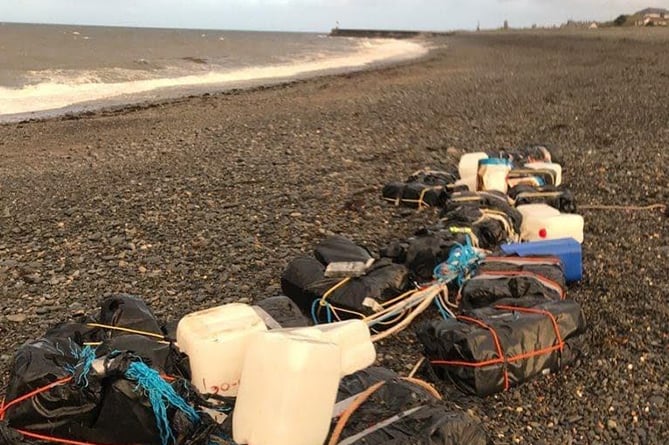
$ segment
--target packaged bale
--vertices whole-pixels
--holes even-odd
[[[463,309],[479,308],[491,305],[503,299],[519,299],[529,297],[547,300],[562,300],[567,296],[564,287],[558,283],[535,273],[527,271],[503,271],[480,272],[466,281],[463,285],[458,296],[458,301]]]
[[[107,297],[102,301],[99,319],[100,324],[115,327],[119,327],[162,335],[162,332],[160,324],[153,313],[148,306],[140,297],[126,294],[115,294]],[[114,336],[123,335],[125,331],[111,329],[109,335]]]
[[[447,200],[447,193],[445,187],[437,185],[427,185],[416,182],[410,183],[393,182],[385,185],[382,189],[382,198],[393,203],[397,206],[402,205],[409,207],[421,209],[427,207],[439,207]]]
[[[336,418],[334,419],[328,444],[351,445],[390,445],[453,445],[460,444],[483,445],[489,443],[481,423],[464,412],[451,410],[440,401],[438,393],[423,382],[413,379],[404,379],[388,369],[371,367],[346,377],[341,381],[337,398],[338,403],[335,407]]]
[[[420,209],[426,207],[441,207],[447,199],[450,193],[468,189],[465,185],[456,184],[457,176],[450,172],[426,168],[415,172],[408,177],[406,181],[402,182],[391,182],[385,185],[382,190],[382,198],[397,205],[402,205]]]
[[[269,329],[280,328],[304,327],[312,324],[311,320],[304,315],[294,301],[288,297],[283,295],[279,295],[270,298],[266,298],[258,302],[254,308],[259,308],[270,317],[278,326],[271,326],[266,322]]]
[[[571,191],[563,187],[549,186],[534,186],[526,184],[518,184],[510,189],[508,192],[509,197],[513,200],[514,206],[530,204],[544,203],[559,210],[561,213],[576,213],[577,210],[575,197]]]
[[[566,288],[566,282],[564,270],[562,263],[559,257],[553,256],[528,256],[524,257],[509,255],[488,255],[477,265],[477,273],[513,272],[529,272],[541,276],[558,284],[564,289]]]
[[[473,245],[484,249],[491,250],[506,242],[516,242],[519,238],[521,218],[516,222],[517,212],[514,208],[512,213],[466,205],[462,205],[444,214],[437,224],[429,228],[433,231],[449,231],[456,232],[467,231],[471,237]]]
[[[434,268],[447,259],[452,247],[465,242],[465,236],[461,233],[455,233],[448,230],[433,230],[425,228],[416,231],[414,235],[403,241],[394,241],[380,249],[380,256],[390,258],[393,262],[404,264],[411,272],[415,281],[420,282],[432,281]]]
[[[529,298],[521,300],[503,301],[495,306],[468,311],[454,319],[430,321],[417,328],[417,335],[424,348],[424,353],[438,378],[451,381],[464,392],[485,396],[499,392],[521,384],[540,375],[556,372],[572,363],[578,355],[582,336],[587,326],[580,305],[573,300],[555,301],[543,301]]]
[[[532,144],[522,147],[507,149],[501,149],[496,152],[489,153],[490,156],[495,157],[499,157],[511,160],[515,165],[523,165],[532,162],[554,162],[559,163],[559,151],[556,147],[543,144]]]
[[[316,248],[316,257],[304,256],[296,258],[290,262],[281,277],[281,285],[284,294],[292,299],[303,311],[319,321],[332,321],[332,317],[339,319],[361,318],[375,313],[381,310],[384,303],[401,295],[410,288],[409,271],[405,266],[393,263],[390,259],[382,258],[365,267],[363,274],[359,276],[327,276],[327,267],[333,263],[325,263],[318,260],[343,259],[358,259],[360,264],[366,259],[367,255],[345,256],[335,253],[339,248],[343,252],[350,252],[356,244],[338,236],[336,242],[328,238]],[[321,246],[328,246],[328,254],[324,255]]]
[[[179,374],[170,359],[169,350],[153,351],[160,344],[139,336],[125,336],[112,339],[98,348],[82,347],[68,339],[40,339],[27,342],[17,351],[12,365],[5,405],[1,411],[9,426],[29,438],[36,434],[72,441],[89,441],[113,445],[135,443],[166,445],[171,437],[176,444],[183,444],[202,426],[200,417],[186,401],[190,396],[190,387],[185,380],[175,379],[172,385],[158,376],[166,373]],[[132,351],[116,349],[131,345]]]

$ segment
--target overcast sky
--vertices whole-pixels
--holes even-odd
[[[610,20],[623,13],[631,13],[649,6],[669,8],[669,0],[0,0],[0,21],[23,22],[169,27],[257,30],[327,31],[338,23],[341,28],[382,28],[431,30],[474,29],[479,21],[482,28],[500,27],[506,18],[511,26],[549,25],[562,23],[568,20]]]

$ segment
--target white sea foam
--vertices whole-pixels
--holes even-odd
[[[86,102],[120,98],[165,88],[206,86],[210,85],[225,89],[226,84],[235,84],[243,82],[290,78],[317,72],[357,68],[380,62],[406,60],[422,56],[429,50],[423,45],[414,41],[378,39],[361,40],[357,50],[351,54],[329,57],[323,54],[318,54],[303,60],[278,64],[208,72],[175,77],[147,79],[137,79],[119,82],[104,82],[106,76],[83,71],[75,76],[55,76],[46,81],[18,88],[10,88],[0,87],[0,115],[8,115],[60,109]],[[37,77],[47,78],[37,73],[33,73]]]

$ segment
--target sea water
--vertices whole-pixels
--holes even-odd
[[[235,88],[261,85],[320,74],[354,70],[374,64],[406,60],[424,55],[427,51],[425,45],[413,40],[343,38],[313,33],[292,33],[207,30],[158,29],[0,23],[0,122],[117,105],[175,97],[196,93],[212,92]]]

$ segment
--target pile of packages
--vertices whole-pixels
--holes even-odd
[[[562,170],[545,147],[534,146],[514,152],[472,153],[462,156],[457,173],[429,170],[414,173],[406,182],[387,184],[382,197],[396,205],[440,209],[437,222],[382,247],[377,254],[341,236],[324,238],[311,253],[291,260],[280,278],[284,296],[265,299],[252,306],[237,302],[188,314],[170,326],[159,322],[141,298],[120,294],[104,298],[97,314],[74,319],[49,329],[41,338],[26,343],[15,353],[7,394],[0,408],[0,440],[12,445],[41,441],[79,445],[108,444],[204,445],[215,444],[290,445],[341,444],[488,444],[481,422],[442,398],[430,383],[376,367],[376,341],[412,326],[435,377],[451,382],[464,392],[487,396],[573,364],[586,324],[579,304],[567,298],[566,283],[580,280],[583,218],[575,214],[575,198],[561,183]]]

